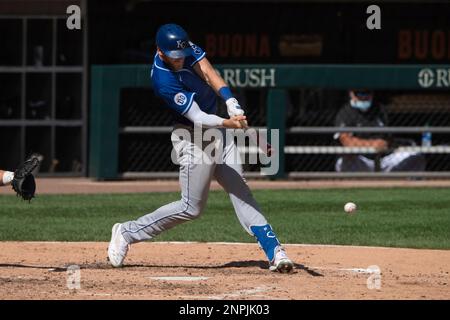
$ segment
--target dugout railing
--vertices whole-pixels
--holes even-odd
[[[280,130],[280,157],[280,167],[278,172],[270,178],[333,178],[358,177],[450,177],[450,170],[445,166],[435,171],[386,173],[378,172],[364,173],[360,172],[340,173],[330,170],[330,166],[325,170],[297,170],[291,168],[291,156],[310,158],[312,162],[317,162],[318,157],[334,157],[341,154],[362,152],[368,154],[377,152],[368,148],[356,149],[332,145],[314,144],[313,139],[306,144],[295,142],[300,138],[316,135],[330,136],[337,132],[347,131],[386,132],[419,136],[426,131],[441,135],[439,145],[423,147],[419,145],[406,147],[430,155],[438,154],[445,156],[439,161],[449,162],[450,149],[445,145],[450,132],[449,122],[445,119],[435,125],[393,126],[378,128],[340,128],[328,125],[289,125],[288,120],[289,91],[301,88],[318,88],[344,91],[349,88],[362,87],[377,90],[410,90],[424,92],[446,92],[450,87],[450,65],[406,65],[402,66],[394,65],[220,65],[218,70],[230,86],[237,90],[263,91],[266,97],[263,108],[265,115],[258,127]],[[136,126],[122,121],[120,106],[125,88],[150,88],[150,67],[146,65],[116,65],[114,66],[93,66],[91,76],[89,176],[99,179],[134,178],[153,178],[176,177],[178,173],[176,166],[172,165],[166,170],[160,170],[163,165],[170,161],[170,140],[168,136],[172,128],[166,120],[144,121]],[[124,140],[121,144],[133,145],[135,150],[126,153],[136,158],[136,162],[145,162],[152,157],[159,161],[153,166],[159,170],[149,170],[143,167],[131,170],[119,166],[123,160],[119,154],[119,144]],[[151,137],[158,136],[166,136],[158,147],[147,148],[145,144],[131,143],[125,137],[141,137],[137,140],[156,140]],[[256,170],[245,173],[248,177],[261,177],[260,173]],[[139,113],[135,118],[144,118]]]

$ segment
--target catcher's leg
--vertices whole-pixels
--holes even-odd
[[[198,147],[193,143],[187,141],[183,141],[172,135],[173,142],[175,147],[180,165],[179,179],[181,190],[181,199],[161,207],[153,212],[143,216],[136,220],[123,223],[121,229],[122,234],[128,243],[133,243],[153,238],[162,232],[171,228],[179,224],[199,217],[206,205],[211,179],[214,169],[215,164],[201,163],[194,161],[194,158],[199,155]]]

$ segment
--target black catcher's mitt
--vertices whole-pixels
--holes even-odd
[[[32,172],[39,164],[39,159],[35,156],[31,156],[15,170],[14,175],[12,182],[12,186],[13,190],[18,194],[16,195],[21,197],[25,200],[31,201],[31,200],[35,195],[36,186],[35,179]]]

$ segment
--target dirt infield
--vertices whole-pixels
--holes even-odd
[[[287,245],[287,250],[297,265],[293,274],[279,274],[268,271],[262,251],[254,244],[184,243],[145,242],[133,245],[123,268],[114,269],[106,262],[107,243],[8,242],[2,242],[0,253],[0,299],[151,299],[155,300],[212,299],[238,300],[315,299],[450,299],[449,279],[450,265],[450,251],[333,246]],[[78,273],[65,270],[70,265],[79,265],[79,287],[76,281],[71,281]]]
[[[289,254],[296,264],[295,272],[289,275],[270,272],[263,253],[256,244],[178,243],[145,242],[133,245],[124,268],[114,269],[107,263],[107,243],[95,242],[0,242],[0,299],[151,299],[155,300],[204,299],[246,300],[307,299],[450,299],[450,250],[425,250],[340,246],[286,245]],[[179,191],[178,180],[99,182],[84,178],[38,178],[37,194],[152,192]],[[427,181],[332,181],[273,181],[255,180],[248,183],[252,189],[371,187],[449,187],[450,182],[445,180]],[[14,194],[10,187],[0,188],[0,194]],[[72,264],[80,267],[79,271],[66,271]],[[80,274],[80,283],[67,281]],[[211,189],[220,189],[219,185],[213,181]]]

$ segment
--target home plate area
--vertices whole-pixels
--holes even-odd
[[[107,242],[3,242],[0,254],[0,299],[96,299],[207,300],[278,300],[329,299],[450,299],[449,282],[450,252],[445,250],[424,250],[370,247],[287,244],[286,249],[295,266],[294,273],[284,274],[269,271],[267,261],[257,244],[231,243],[145,242],[133,245],[122,268],[112,268],[106,258]]]

